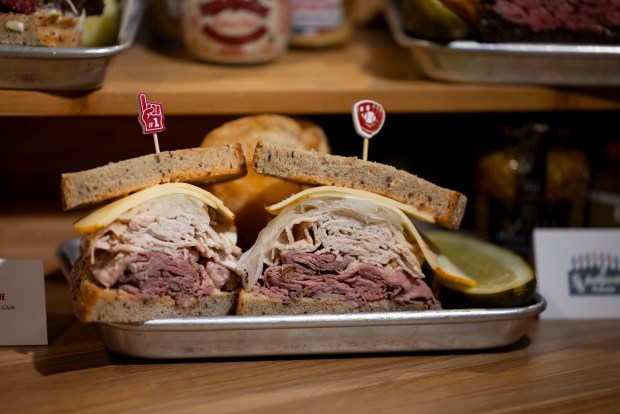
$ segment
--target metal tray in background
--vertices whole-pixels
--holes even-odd
[[[455,82],[509,83],[560,86],[620,86],[620,46],[517,43],[482,43],[471,40],[455,41],[444,44],[415,38],[405,33],[399,8],[395,0],[389,0],[386,5],[385,14],[390,30],[396,43],[409,49],[417,65],[424,75],[431,79]]]
[[[546,307],[546,301],[538,294],[530,306],[500,309],[470,309],[369,313],[206,317],[151,320],[137,324],[96,324],[104,342],[111,351],[129,356],[150,359],[173,359],[338,354],[481,350],[511,345],[524,336],[530,324]],[[62,243],[56,251],[61,268],[66,277],[79,253],[79,241],[75,239]]]
[[[9,89],[21,89],[55,91],[63,92],[92,90],[101,87],[105,79],[108,66],[113,58],[133,45],[143,16],[147,0],[125,0],[121,2],[122,11],[117,44],[104,47],[96,47],[62,48],[10,45],[0,45],[0,88]]]

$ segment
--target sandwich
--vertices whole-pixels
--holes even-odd
[[[244,273],[243,288],[239,293],[237,315],[324,313],[342,313],[368,311],[395,311],[441,309],[440,305],[422,267],[439,268],[438,260],[414,226],[412,219],[441,224],[449,228],[459,228],[468,199],[460,192],[440,187],[405,171],[383,164],[306,150],[300,150],[259,142],[254,152],[252,167],[255,172],[312,186],[266,209],[275,216],[259,234],[255,244],[241,256],[239,264]]]
[[[238,118],[225,123],[208,133],[201,143],[201,147],[222,146],[236,141],[242,144],[247,164],[251,163],[254,149],[259,140],[292,148],[330,152],[328,140],[322,128],[311,121],[274,114],[261,114]],[[239,179],[211,185],[205,188],[222,200],[235,214],[238,231],[238,244],[244,251],[253,245],[259,232],[272,216],[263,209],[267,205],[274,204],[290,194],[301,191],[303,187],[298,184],[258,174],[249,169],[247,175]]]
[[[92,211],[73,225],[81,233],[80,256],[73,267],[70,278],[75,314],[82,322],[125,323],[143,322],[150,319],[192,316],[219,316],[233,313],[242,273],[238,266],[241,250],[236,244],[236,230],[233,213],[217,198],[195,184],[228,180],[243,176],[247,169],[241,146],[237,145],[209,148],[196,148],[158,153],[108,164],[94,169],[61,175],[61,195],[65,210],[107,203]]]
[[[0,44],[54,47],[77,47],[82,46],[82,37],[86,18],[103,16],[104,8],[104,0],[0,0]]]

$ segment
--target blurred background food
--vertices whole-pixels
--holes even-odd
[[[82,46],[89,47],[109,46],[115,44],[117,39],[120,23],[120,19],[121,9],[118,0],[104,0],[104,6],[102,15],[88,16],[84,19],[84,23],[82,35]]]
[[[616,1],[598,0],[547,1],[539,0],[479,0],[479,14],[477,22],[477,26],[481,40],[485,42],[519,42],[583,44],[620,44],[620,3]]]
[[[457,9],[452,6],[456,3],[451,2],[449,3],[444,0],[402,0],[401,6],[402,20],[403,27],[407,33],[419,38],[438,41],[448,41],[460,39],[470,38],[474,36],[474,29],[469,21],[465,20],[461,14],[457,13]]]
[[[541,0],[399,0],[399,6],[402,16],[404,29],[413,36],[435,41],[448,41],[469,38],[488,43],[508,42],[531,43],[602,44],[620,44],[620,4],[614,1],[600,0],[545,1]]]

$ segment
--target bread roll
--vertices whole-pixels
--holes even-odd
[[[331,151],[327,138],[321,127],[307,120],[300,120],[280,115],[264,114],[240,118],[224,124],[207,134],[200,146],[205,147],[219,146],[231,143],[241,143],[247,164],[251,165],[254,149],[259,140],[287,147],[308,150],[314,150],[327,153]],[[260,175],[248,169],[248,175],[233,181],[206,186],[205,188],[219,198],[233,211],[238,230],[238,244],[244,251],[253,245],[258,233],[266,224],[271,217],[265,210],[264,207],[278,202],[287,197],[302,190],[303,186],[275,178]]]

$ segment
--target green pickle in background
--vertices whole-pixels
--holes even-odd
[[[423,39],[444,42],[472,37],[474,32],[472,27],[463,17],[444,5],[441,0],[402,0],[401,7],[401,11],[404,30],[411,35]]]

